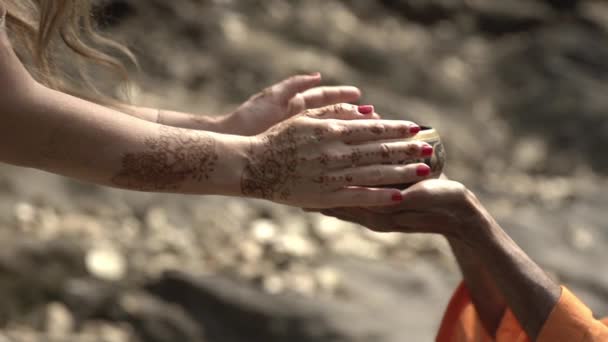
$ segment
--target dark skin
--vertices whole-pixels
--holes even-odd
[[[358,223],[382,232],[423,233],[432,233],[444,235],[450,243],[463,274],[464,281],[470,290],[473,301],[483,325],[490,336],[494,336],[506,308],[510,308],[532,341],[536,339],[549,315],[557,303],[561,294],[561,288],[538,265],[534,263],[502,229],[472,193],[459,183],[446,180],[426,180],[407,189],[402,192],[404,199],[401,204],[385,208],[363,208],[333,209],[322,212],[328,215]]]

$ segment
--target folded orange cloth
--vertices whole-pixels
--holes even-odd
[[[497,330],[495,340],[487,334],[480,321],[467,288],[464,284],[460,284],[453,296],[447,308],[436,339],[437,342],[526,342],[530,341],[514,315],[510,310],[506,311]],[[539,335],[537,341],[542,342],[591,342],[608,341],[608,319],[596,320],[593,316],[590,309],[586,306],[566,288],[562,286],[562,293],[558,302],[548,318]]]

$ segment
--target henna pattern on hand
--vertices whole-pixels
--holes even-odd
[[[351,154],[349,156],[350,161],[352,166],[356,166],[360,163],[363,156],[363,154],[360,149],[356,148],[355,148]]]
[[[179,189],[183,182],[189,179],[200,181],[209,179],[211,174],[214,170],[218,157],[215,146],[215,141],[202,133],[194,132],[183,129],[165,126],[160,126],[160,133],[158,137],[146,139],[144,143],[148,151],[125,154],[122,159],[122,170],[111,179],[112,183],[122,187],[144,191],[163,191]]]
[[[297,149],[296,129],[292,127],[284,129],[284,124],[280,124],[271,129],[263,139],[261,151],[250,150],[250,159],[241,176],[241,192],[246,196],[256,197],[265,199],[274,200],[278,199],[285,200],[289,199],[293,185],[300,177],[297,171],[298,162]]]

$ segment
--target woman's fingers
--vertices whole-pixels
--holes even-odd
[[[368,166],[328,173],[329,174],[320,177],[319,182],[330,187],[359,186],[377,186],[397,184],[409,184],[421,181],[430,175],[431,170],[428,165],[420,163],[405,165],[386,165]]]
[[[313,118],[327,120],[325,119],[344,120],[351,120],[374,119],[375,110],[373,106],[369,105],[358,106],[344,103],[336,104],[319,108],[309,109],[302,113],[304,115]],[[336,122],[324,121],[318,123],[321,130],[329,132],[333,128],[338,128],[336,127],[330,127],[331,124],[339,125]]]
[[[304,111],[303,115],[316,119],[323,119],[315,122],[315,134],[321,137],[335,138],[343,141],[347,143],[362,143],[370,141],[400,139],[411,137],[415,135],[420,131],[420,127],[412,122],[400,120],[377,120],[378,116],[374,116],[375,112],[373,106],[357,106],[349,104],[337,104],[335,105]]]
[[[415,135],[420,131],[420,127],[412,122],[397,120],[359,120],[346,123],[342,123],[342,129],[338,131],[329,132],[347,144],[359,144],[372,141],[402,139],[411,137]]]
[[[307,90],[299,95],[303,97],[306,108],[309,109],[317,108],[340,103],[353,102],[358,100],[361,96],[361,92],[358,88],[351,86],[325,86],[323,87],[318,87]]]
[[[349,187],[332,192],[324,194],[321,200],[321,205],[326,208],[335,207],[367,207],[392,205],[400,203],[403,199],[400,189],[365,188],[367,187]]]
[[[344,151],[333,154],[322,154],[319,158],[320,163],[329,169],[338,169],[351,168],[357,166],[362,166],[384,164],[395,164],[397,165],[408,164],[416,160],[430,157],[433,153],[433,148],[426,143],[418,141],[394,141],[387,142],[354,146],[348,146]]]
[[[275,85],[271,89],[276,92],[279,97],[279,99],[282,103],[287,104],[292,98],[298,94],[318,85],[321,81],[321,75],[318,73],[308,75],[296,75],[289,78]]]

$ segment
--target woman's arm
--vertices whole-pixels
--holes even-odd
[[[307,109],[318,108],[340,103],[357,101],[362,93],[354,86],[329,86],[317,87],[321,81],[321,75],[316,73],[309,75],[299,75],[293,76],[269,87],[253,96],[231,113],[217,116],[209,116],[184,113],[175,111],[131,106],[125,106],[121,111],[144,120],[165,125],[190,129],[211,131],[220,133],[250,136],[261,133],[278,123],[287,119]],[[380,119],[373,111],[369,113],[369,118]]]
[[[118,108],[124,113],[149,122],[175,127],[196,130],[208,131],[226,134],[235,134],[239,135],[240,128],[237,126],[230,127],[227,123],[228,114],[219,116],[211,115],[193,114],[176,111],[128,105],[123,105]]]
[[[369,119],[374,117],[373,108],[341,104],[305,111],[253,138],[177,128],[145,121],[42,86],[31,78],[14,53],[4,32],[0,31],[2,41],[0,47],[0,88],[4,90],[0,97],[0,160],[18,165],[33,167],[100,184],[145,191],[166,191],[184,193],[234,195],[262,198],[285,204],[320,208],[355,205],[362,202],[370,206],[391,204],[401,201],[401,192],[396,189],[375,188],[374,186],[420,180],[416,165],[402,166],[392,164],[397,161],[418,159],[433,149],[428,144],[403,140],[416,134],[421,128],[411,122]]]
[[[245,150],[250,141],[242,137],[225,136],[208,132],[192,131],[153,124],[42,86],[33,79],[15,54],[4,29],[0,28],[0,152],[0,161],[44,170],[100,184],[136,190],[165,191],[210,194],[240,194],[239,178],[245,163]]]
[[[184,193],[240,195],[240,175],[246,163],[246,150],[249,146],[248,138],[170,127],[139,120],[115,111],[44,87],[34,82],[28,86],[26,91],[0,103],[3,123],[0,127],[0,160],[18,165],[36,168],[99,184],[135,190],[150,191],[167,191]]]

